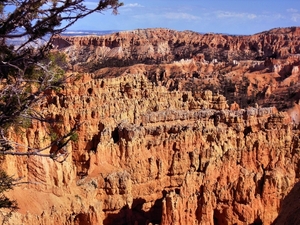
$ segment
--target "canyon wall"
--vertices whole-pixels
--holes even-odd
[[[130,31],[124,31],[109,35],[103,36],[63,37],[57,36],[52,41],[54,48],[61,49],[65,49],[70,58],[70,63],[78,69],[94,71],[100,68],[111,66],[126,66],[141,63],[149,64],[168,63],[182,59],[186,59],[199,54],[203,54],[205,59],[209,61],[214,60],[220,61],[249,60],[271,58],[283,58],[293,54],[300,54],[300,27],[293,27],[291,28],[275,29],[257,34],[247,36],[237,35],[215,34],[214,33],[202,34],[190,31],[186,31],[180,32],[167,29],[142,29]]]
[[[9,224],[74,225],[92,225],[157,224],[165,225],[194,224],[298,224],[296,196],[299,189],[300,167],[300,145],[299,132],[300,110],[298,90],[300,41],[299,27],[272,30],[251,36],[234,36],[219,34],[200,34],[188,31],[180,32],[164,29],[151,29],[121,32],[107,36],[95,37],[56,37],[53,41],[53,46],[67,54],[71,70],[67,82],[60,91],[49,93],[37,110],[58,123],[50,128],[46,123],[33,121],[29,128],[17,132],[11,128],[11,138],[20,144],[16,146],[18,151],[26,151],[26,146],[41,149],[49,144],[53,135],[63,135],[78,125],[78,140],[69,143],[56,155],[59,159],[68,153],[68,157],[59,162],[46,157],[6,156],[1,166],[11,175],[21,178],[21,182],[8,196],[17,200],[20,208],[9,220]],[[283,112],[278,106],[285,104]]]
[[[250,36],[219,34],[201,34],[190,31],[184,31],[180,32],[167,29],[142,29],[130,31],[124,31],[113,34],[102,36],[61,37],[56,35],[52,41],[54,48],[67,53],[71,70],[86,72],[92,72],[101,77],[116,77],[128,70],[129,72],[139,66],[139,71],[144,70],[145,75],[153,82],[166,86],[170,90],[189,90],[189,91],[210,89],[214,92],[218,92],[226,97],[230,104],[236,102],[243,108],[257,104],[266,107],[274,106],[282,110],[293,106],[293,102],[298,100],[300,96],[299,89],[300,47],[300,27],[295,27],[270,30]]]
[[[277,218],[282,202],[299,179],[300,171],[299,165],[300,147],[298,126],[292,123],[288,113],[278,111],[274,108],[252,108],[230,111],[225,98],[221,95],[206,91],[195,93],[184,91],[169,91],[163,86],[158,86],[151,82],[142,74],[125,74],[115,78],[95,78],[93,74],[84,74],[78,81],[69,81],[61,94],[49,96],[42,109],[59,120],[61,132],[66,132],[78,121],[81,125],[78,131],[79,137],[78,141],[67,146],[65,150],[69,151],[70,155],[63,163],[55,162],[48,158],[32,157],[27,158],[7,157],[3,167],[13,174],[20,176],[29,183],[16,188],[11,196],[18,200],[21,209],[10,219],[10,224],[158,224],[270,224]],[[19,141],[32,146],[41,147],[47,143],[45,130],[42,124],[36,123],[19,137]]]

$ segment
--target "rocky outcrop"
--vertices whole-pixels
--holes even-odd
[[[58,122],[52,127],[42,122],[33,122],[29,128],[17,131],[10,129],[10,137],[16,141],[18,151],[26,151],[26,147],[41,149],[49,144],[54,137],[67,133],[75,126],[80,125],[77,130],[78,140],[67,144],[56,157],[70,154],[64,161],[58,162],[48,158],[34,156],[28,157],[6,156],[1,165],[9,174],[21,178],[22,184],[8,194],[18,201],[20,209],[9,219],[9,224],[39,224],[43,225],[72,224],[76,225],[91,224],[97,225],[140,224],[281,224],[297,224],[299,220],[296,214],[299,205],[293,203],[299,187],[300,163],[299,123],[300,119],[299,92],[300,40],[299,27],[273,30],[249,36],[233,36],[221,34],[200,34],[188,31],[180,32],[164,29],[151,29],[122,32],[100,37],[57,37],[53,39],[54,47],[66,53],[73,71],[61,91],[50,93],[38,108],[46,117]]]
[[[183,59],[188,59],[198,54],[203,54],[206,60],[215,62],[224,61],[263,59],[268,57],[277,58],[284,58],[292,54],[300,54],[300,27],[292,27],[290,28],[274,29],[269,31],[249,36],[245,36],[218,34],[210,33],[204,34],[188,31],[179,32],[167,29],[142,29],[130,31],[124,31],[109,35],[103,36],[73,37],[54,37],[53,42],[54,48],[63,49],[69,55],[71,64],[76,68],[94,70],[109,66],[126,66],[141,63],[150,64],[165,63],[169,63]]]
[[[65,150],[71,154],[62,164],[49,159],[36,157],[25,158],[7,157],[2,166],[11,174],[16,174],[29,183],[14,190],[11,194],[19,203],[21,209],[10,219],[10,224],[105,224],[162,224],[270,224],[276,220],[286,197],[299,180],[300,172],[299,163],[300,149],[298,124],[294,124],[288,113],[277,111],[275,107],[241,109],[237,106],[230,110],[225,97],[209,90],[195,91],[170,91],[160,83],[149,80],[143,71],[125,71],[114,78],[109,76],[104,69],[97,74],[83,74],[80,79],[70,79],[60,94],[52,93],[42,107],[43,112],[58,120],[57,132],[68,132],[76,122],[81,124],[78,131],[78,141],[67,145]],[[32,127],[17,137],[18,141],[31,146],[42,147],[49,142],[46,126],[41,123],[33,123]]]
[[[300,56],[300,39],[298,27],[275,29],[249,36],[239,36],[220,34],[201,34],[189,31],[179,32],[167,29],[144,29],[122,32],[104,36],[56,37],[52,40],[54,47],[67,53],[71,68],[76,71],[92,71],[99,77],[117,77],[125,72],[130,73],[143,72],[147,78],[156,84],[166,86],[170,91],[177,90],[184,90],[195,91],[209,89],[225,96],[229,105],[235,102],[242,108],[249,106],[253,107],[257,104],[263,107],[275,106],[281,110],[289,108],[300,98],[298,82],[299,78]]]

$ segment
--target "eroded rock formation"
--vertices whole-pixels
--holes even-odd
[[[7,159],[7,169],[31,182],[27,188],[16,189],[15,194],[21,205],[21,213],[14,216],[15,223],[64,224],[146,224],[227,224],[260,223],[269,224],[275,220],[278,214],[281,200],[288,194],[299,176],[299,131],[293,126],[287,113],[279,112],[274,108],[253,108],[230,111],[223,96],[214,94],[210,91],[194,94],[190,92],[168,91],[165,87],[153,85],[143,74],[124,74],[117,78],[105,79],[94,79],[91,74],[85,74],[80,81],[67,85],[62,95],[53,95],[48,101],[45,110],[60,118],[66,131],[77,119],[82,125],[78,131],[79,141],[67,147],[71,155],[63,164],[55,163],[50,159],[34,158],[14,160],[14,158]],[[24,143],[36,142],[40,147],[44,142],[40,124],[36,124],[22,136]],[[26,207],[27,215],[22,216],[23,204],[27,204],[34,201],[34,208]],[[39,129],[39,136],[35,135]]]
[[[297,59],[267,59],[258,62],[248,61],[237,61],[228,63],[217,61],[206,63],[204,55],[189,52],[189,59],[158,65],[136,65],[131,67],[113,68],[103,68],[92,73],[75,72],[60,93],[51,93],[41,107],[42,112],[58,121],[55,132],[68,132],[76,124],[81,124],[78,130],[78,141],[68,144],[63,150],[69,152],[69,156],[62,164],[47,158],[34,157],[22,158],[7,156],[2,166],[11,174],[23,177],[23,181],[28,183],[16,188],[10,195],[19,202],[20,210],[11,217],[10,224],[41,224],[45,225],[68,224],[101,224],[106,225],[139,224],[273,224],[281,224],[287,220],[283,206],[289,204],[297,191],[300,174],[299,106],[296,101],[288,112],[280,111],[274,107],[262,107],[258,104],[244,108],[234,101],[229,102],[220,91],[213,91],[203,88],[188,88],[190,83],[209,85],[205,81],[208,72],[212,77],[217,70],[220,75],[230,67],[239,68],[239,70],[223,73],[234,79],[243,79],[243,71],[249,71],[247,77],[249,82],[244,93],[250,92],[252,88],[262,88],[252,75],[259,71],[273,68],[278,69],[275,65],[280,64],[281,68],[273,73],[279,76],[283,67],[295,77],[299,76]],[[70,59],[80,63],[80,52],[71,48],[77,42],[93,51],[106,48],[130,47],[120,36],[127,34],[126,38],[133,37],[134,48],[145,45],[144,35],[155,35],[153,30],[117,33],[110,38],[66,38],[64,43]],[[167,43],[164,47],[157,43],[153,44],[159,49],[168,48],[179,51],[183,39],[181,34],[190,34],[189,39],[185,38],[187,44],[199,43],[198,37],[211,39],[209,46],[214,49],[218,49],[219,38],[224,38],[224,46],[237,38],[236,47],[228,47],[245,53],[249,47],[259,45],[249,37],[226,37],[222,35],[201,35],[190,32],[176,34],[178,39],[173,39],[166,34],[174,35],[172,30],[159,30]],[[37,148],[45,147],[49,142],[51,137],[44,124],[35,122],[30,128],[19,134],[11,133],[13,137],[20,143]],[[258,40],[264,39],[271,47],[262,47],[264,51],[274,54],[275,45],[282,47],[283,40],[289,38],[297,53],[299,36],[297,27],[281,34],[279,29],[253,36]],[[134,57],[145,57],[143,50],[137,50],[136,55],[130,52],[135,62],[145,62]],[[274,94],[278,84],[273,83],[264,94]],[[239,91],[242,86],[233,85],[233,95]],[[249,49],[248,53],[256,57],[258,51]],[[294,209],[288,215],[295,216]],[[149,63],[157,59],[157,54]],[[218,38],[214,46],[210,45]],[[19,151],[25,150],[19,145]],[[98,58],[103,56],[98,52]]]
[[[126,69],[129,73],[143,70],[148,79],[165,86],[170,90],[202,90],[209,89],[225,96],[230,104],[237,102],[242,108],[252,106],[256,103],[264,107],[275,106],[279,109],[285,109],[293,106],[294,101],[299,99],[300,95],[299,91],[300,44],[299,27],[276,29],[248,36],[241,36],[218,34],[201,34],[189,31],[180,32],[167,29],[148,29],[120,32],[106,36],[54,37],[53,42],[54,47],[68,54],[71,69],[78,71],[90,71],[105,77],[115,77],[123,74]]]
[[[57,37],[53,39],[53,46],[59,49],[67,47],[66,51],[70,58],[70,63],[85,70],[88,69],[95,70],[99,68],[110,66],[126,66],[141,63],[151,64],[164,63],[169,63],[183,59],[187,59],[200,53],[204,55],[205,60],[217,62],[220,61],[245,60],[249,60],[271,58],[283,58],[293,54],[300,54],[300,27],[291,27],[293,28],[275,29],[257,34],[246,36],[240,36],[210,33],[208,34],[200,34],[195,32],[187,31],[180,32],[167,29],[144,29],[119,32],[111,35],[103,36],[73,37]]]

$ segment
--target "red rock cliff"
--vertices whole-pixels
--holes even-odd
[[[210,61],[214,59],[221,61],[225,61],[253,59],[264,59],[268,57],[279,58],[286,57],[291,54],[300,54],[300,27],[291,27],[293,28],[275,29],[257,34],[246,36],[229,35],[221,34],[201,34],[189,31],[178,32],[173,30],[165,29],[146,29],[120,32],[113,34],[104,36],[72,37],[57,37],[53,39],[53,45],[59,49],[69,46],[65,51],[69,54],[71,64],[83,67],[93,70],[108,66],[119,66],[130,65],[138,63],[145,63],[149,64],[158,63],[167,63],[185,58],[189,58],[193,55],[200,53],[205,54],[205,59]]]
[[[81,123],[78,132],[79,138],[77,142],[68,144],[64,150],[70,153],[68,158],[62,163],[55,162],[48,158],[30,157],[31,158],[6,157],[2,167],[11,173],[30,183],[16,188],[10,195],[19,202],[20,210],[11,217],[10,224],[75,224],[113,225],[124,224],[263,224],[283,224],[288,218],[284,215],[296,216],[292,211],[285,212],[284,207],[290,203],[298,188],[300,173],[299,159],[300,155],[299,125],[296,114],[300,112],[298,103],[290,111],[284,112],[279,111],[274,107],[249,107],[241,110],[236,102],[230,107],[225,97],[217,92],[201,89],[190,91],[186,88],[181,87],[190,77],[195,83],[205,79],[192,72],[197,72],[197,65],[192,61],[174,62],[175,67],[179,65],[180,70],[176,70],[171,66],[164,68],[166,73],[153,73],[153,67],[138,65],[119,69],[105,68],[94,73],[74,73],[74,78],[81,74],[80,79],[69,80],[61,93],[50,94],[40,110],[59,121],[55,130],[62,133],[70,130],[75,123]],[[150,38],[156,34],[165,39],[166,44],[152,42],[148,49],[154,53],[152,61],[165,54],[171,61],[177,57],[173,53],[176,49],[181,58],[185,53],[186,46],[208,43],[207,53],[217,51],[220,40],[230,44],[229,50],[234,52],[234,48],[256,55],[258,52],[247,48],[258,40],[265,39],[271,48],[277,49],[276,45],[283,47],[285,38],[298,50],[299,30],[291,28],[282,33],[280,29],[252,36],[236,37],[221,35],[201,35],[190,32],[177,33],[169,30],[144,30],[115,34],[109,37],[65,38],[65,49],[71,61],[78,63],[85,57],[92,62],[103,55],[104,50],[113,55],[114,48],[130,46],[124,39],[131,37],[134,44],[132,52],[116,53],[115,57],[131,57],[136,62],[149,56],[145,52],[146,37]],[[11,134],[21,143],[36,148],[46,146],[50,138],[44,123],[33,123],[32,127],[19,134]],[[207,63],[202,61],[202,70],[214,72],[220,68],[217,63]],[[273,66],[276,62],[265,60],[263,69]],[[171,84],[178,73],[184,73],[184,77],[178,78],[177,84]],[[193,56],[199,60],[204,60],[201,55]],[[88,48],[92,52],[88,55],[84,55]]]
[[[141,74],[124,74],[117,78],[103,79],[96,79],[90,74],[85,74],[81,80],[67,85],[63,95],[55,95],[48,99],[45,110],[62,121],[62,129],[68,130],[77,119],[81,124],[78,142],[67,146],[70,155],[64,163],[60,164],[47,159],[31,157],[29,159],[7,158],[5,166],[13,174],[17,174],[32,183],[27,186],[16,189],[13,196],[20,202],[21,210],[11,219],[17,224],[110,224],[239,224],[271,224],[277,217],[282,201],[299,179],[299,130],[290,123],[290,118],[287,113],[279,112],[274,108],[252,108],[233,111],[229,110],[224,97],[208,91],[193,94],[189,92],[169,92],[165,87],[157,86],[150,82]],[[20,139],[25,143],[43,146],[44,133],[41,124],[37,124],[31,129],[27,130]],[[23,208],[31,202],[33,206]]]

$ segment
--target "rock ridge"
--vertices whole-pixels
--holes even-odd
[[[262,108],[258,107],[230,110],[225,97],[220,94],[207,90],[195,92],[171,90],[148,79],[143,72],[125,73],[115,77],[107,77],[88,73],[84,73],[79,80],[70,79],[60,94],[51,93],[42,107],[44,112],[61,121],[60,132],[68,131],[78,121],[81,125],[78,131],[78,141],[67,146],[70,155],[65,162],[59,163],[36,157],[16,159],[8,156],[2,166],[12,174],[17,174],[30,183],[24,188],[17,188],[12,195],[20,202],[21,210],[12,217],[12,224],[104,224],[162,224],[270,224],[275,221],[279,213],[282,200],[287,196],[295,183],[299,182],[300,173],[299,160],[300,154],[299,125],[293,123],[289,113],[279,111],[274,107]],[[30,129],[17,137],[18,141],[39,147],[46,145],[45,138],[47,134],[41,123],[34,123]],[[33,196],[34,206],[27,208],[27,195]]]
[[[290,28],[280,28],[252,35],[236,35],[216,34],[212,33],[202,34],[190,31],[183,31],[181,32],[168,29],[141,29],[130,31],[125,31],[103,36],[66,37],[60,36],[54,37],[52,43],[55,48],[62,49],[69,55],[71,64],[77,68],[94,70],[109,66],[127,66],[139,63],[151,64],[164,63],[169,63],[183,59],[188,59],[197,54],[203,54],[205,59],[209,61],[215,60],[226,62],[236,60],[248,60],[272,58],[285,58],[292,54],[300,54],[300,42],[299,27],[292,27]]]

